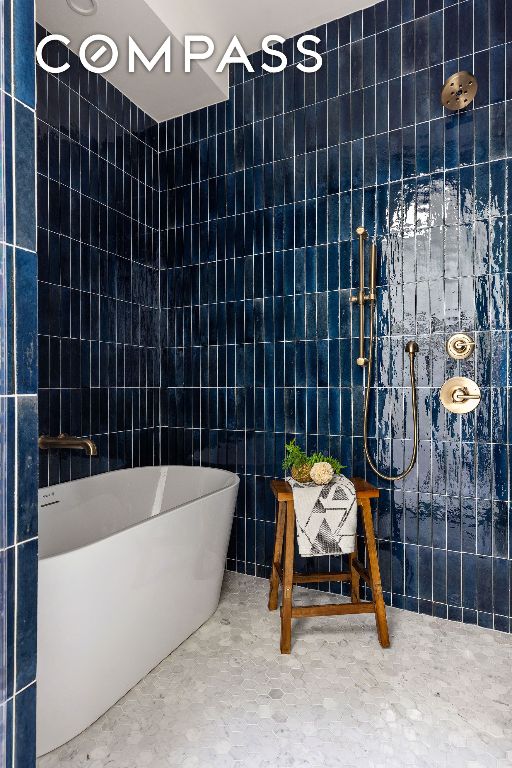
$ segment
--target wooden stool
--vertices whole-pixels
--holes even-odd
[[[371,498],[379,498],[379,490],[362,479],[353,477],[358,506],[361,510],[365,541],[368,557],[368,568],[364,567],[355,553],[349,555],[350,570],[339,573],[321,573],[310,575],[294,573],[295,524],[295,515],[292,489],[285,480],[272,480],[271,486],[278,503],[274,552],[268,606],[269,610],[276,610],[278,606],[278,596],[279,582],[283,584],[283,598],[281,610],[281,653],[288,655],[291,651],[291,618],[368,613],[375,613],[378,637],[382,647],[386,648],[390,646],[385,606],[382,589],[371,509]],[[292,585],[327,581],[351,581],[351,603],[321,604],[294,607],[292,603]],[[360,581],[361,577],[370,586],[372,593],[372,602],[360,601]],[[283,543],[284,545],[284,566],[283,562]]]

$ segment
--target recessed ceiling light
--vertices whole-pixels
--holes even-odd
[[[97,0],[67,0],[67,3],[70,8],[77,13],[84,16],[89,16],[94,14],[97,10]]]

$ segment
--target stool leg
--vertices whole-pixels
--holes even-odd
[[[351,603],[360,603],[360,577],[358,572],[353,566],[353,560],[357,557],[356,553],[351,553],[349,556],[349,562],[351,577]]]
[[[278,568],[281,564],[284,534],[286,511],[286,502],[279,502],[278,506],[276,528],[274,549],[271,574],[270,579],[270,587],[268,605],[269,610],[276,610],[278,605],[278,599],[279,577]]]
[[[379,640],[382,647],[388,648],[390,644],[386,614],[385,603],[384,603],[379,565],[372,517],[370,499],[363,499],[361,503],[363,515],[363,521],[367,553],[368,551],[369,570],[373,600],[375,608],[376,622]]]
[[[294,550],[295,518],[293,502],[287,502],[286,506],[285,545],[283,576],[283,601],[281,611],[281,634],[280,649],[282,654],[289,654],[291,651],[291,624],[293,576],[294,562]]]

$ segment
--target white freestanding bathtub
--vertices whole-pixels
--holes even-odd
[[[37,749],[38,756],[52,750],[81,732],[107,710],[212,615],[218,604],[239,481],[237,476],[224,470],[172,466],[122,470],[42,489],[39,495],[39,538]]]

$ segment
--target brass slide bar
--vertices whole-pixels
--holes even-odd
[[[364,333],[365,317],[365,303],[368,301],[375,301],[376,261],[376,246],[372,244],[372,261],[371,268],[370,285],[374,284],[369,294],[366,294],[364,281],[365,269],[365,241],[368,237],[368,231],[363,227],[359,227],[355,230],[359,240],[359,257],[360,287],[357,295],[350,298],[351,302],[359,304],[359,356],[356,361],[359,366],[363,367],[367,365],[368,359],[365,355],[365,337]]]

